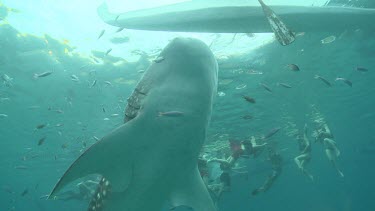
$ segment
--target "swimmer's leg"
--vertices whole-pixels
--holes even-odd
[[[344,175],[339,169],[336,162],[337,157],[335,156],[338,154],[336,150],[334,150],[326,149],[326,154],[328,158],[340,176],[340,177],[344,177]]]

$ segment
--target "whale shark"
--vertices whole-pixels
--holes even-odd
[[[190,32],[231,33],[264,33],[273,32],[268,22],[263,10],[262,5],[252,5],[251,1],[237,0],[230,1],[216,0],[214,1],[209,0],[205,1],[190,1],[157,7],[126,12],[124,13],[111,13],[105,3],[98,7],[98,13],[102,20],[110,25],[129,29],[159,31]],[[375,19],[375,9],[332,6],[302,6],[272,5],[270,7],[283,21],[293,32],[342,32],[346,30],[355,30],[359,29],[369,31],[375,31],[375,25],[371,21]]]
[[[211,115],[213,101],[217,92],[218,66],[216,59],[208,46],[199,40],[191,38],[174,38],[162,51],[159,56],[146,71],[129,98],[125,111],[124,123],[87,149],[67,170],[54,187],[49,197],[52,198],[67,185],[77,179],[92,174],[100,174],[102,178],[87,210],[124,211],[160,211],[167,203],[171,208],[186,207],[201,211],[216,211],[215,206],[202,180],[197,167],[198,157],[204,142]]]

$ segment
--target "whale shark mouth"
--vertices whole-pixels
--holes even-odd
[[[88,207],[88,211],[122,211],[126,210],[137,211],[159,211],[167,202],[172,207],[186,206],[195,210],[216,211],[215,206],[200,176],[197,166],[198,157],[204,142],[208,125],[211,115],[213,100],[217,90],[217,78],[218,66],[215,58],[208,46],[199,40],[188,38],[176,38],[159,54],[163,59],[154,63],[149,67],[129,98],[125,111],[125,123],[108,134],[85,151],[68,169],[60,179],[50,194],[49,198],[53,198],[64,187],[75,180],[91,174],[98,174],[102,176]],[[159,116],[160,112],[164,112],[164,116]]]

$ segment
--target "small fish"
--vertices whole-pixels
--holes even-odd
[[[300,68],[295,64],[288,64],[287,66],[290,70],[295,71],[300,71]]]
[[[117,33],[122,31],[126,28],[123,27],[121,27],[117,29],[115,33]]]
[[[60,127],[64,125],[63,123],[59,123],[54,126],[56,127]]]
[[[34,74],[34,77],[35,79],[45,77],[50,75],[54,72],[50,71],[46,71],[48,72],[44,72],[39,74]]]
[[[111,119],[107,118],[102,119],[105,121],[109,121]]]
[[[75,75],[72,75],[70,76],[72,81],[79,82],[79,78]]]
[[[61,145],[62,150],[63,149],[65,149],[69,146],[65,143]]]
[[[332,35],[332,36],[327,37],[321,40],[322,45],[323,44],[326,44],[334,42],[336,39],[336,37]]]
[[[164,57],[160,56],[158,57],[154,60],[155,63],[159,63],[163,61],[164,59]]]
[[[144,70],[138,70],[138,73],[144,73],[146,71]]]
[[[19,165],[21,166],[16,166],[13,168],[18,169],[25,170],[29,168],[26,166]]]
[[[0,114],[0,118],[7,118],[9,116],[6,114]]]
[[[26,195],[27,193],[28,195],[28,189],[26,188],[21,194],[22,197]]]
[[[39,109],[41,107],[39,106],[29,106],[28,109],[32,110]]]
[[[53,110],[57,113],[64,113],[64,111],[60,109]]]
[[[102,109],[103,113],[107,112],[106,111],[104,107]]]
[[[362,72],[368,72],[368,69],[364,67],[357,67],[356,70]]]
[[[266,84],[262,83],[259,84],[265,89],[271,93],[272,93],[272,91]]]
[[[183,116],[184,113],[179,111],[170,111],[166,112],[160,112],[158,113],[158,117],[164,116],[169,117],[176,117]]]
[[[97,141],[101,140],[97,137],[95,136],[94,136],[92,137]]]
[[[118,114],[112,114],[109,116],[114,117],[118,117],[120,115]]]
[[[252,98],[249,96],[242,95],[243,98],[248,102],[255,104],[256,102],[257,101],[253,98]]]
[[[38,146],[40,146],[45,142],[46,138],[47,137],[45,137],[41,138],[38,142]]]
[[[317,79],[319,79],[323,82],[328,86],[331,87],[332,86],[330,82],[321,76],[317,75],[316,74],[314,78]]]
[[[106,57],[112,50],[112,48],[111,48],[107,50],[105,54]]]
[[[105,31],[104,28],[99,35],[97,39],[99,39],[104,35]]]
[[[263,139],[267,139],[271,137],[277,133],[279,131],[280,131],[281,128],[279,127],[275,128],[274,128],[267,133],[264,137]]]
[[[42,129],[48,125],[46,124],[41,124],[37,125],[35,129],[40,130],[38,129]]]
[[[339,77],[334,80],[336,81],[342,81],[349,86],[352,87],[352,82],[345,78],[343,78]]]
[[[116,22],[120,16],[121,15],[117,15],[115,19]]]
[[[277,83],[278,86],[281,86],[285,88],[291,88],[293,87],[288,84],[284,83]]]
[[[244,119],[247,120],[254,118],[253,117],[252,115],[245,115],[241,117]]]
[[[103,82],[107,85],[105,86],[109,86],[113,87],[112,83],[109,81],[105,81]]]
[[[90,87],[92,88],[93,87],[97,84],[97,80],[95,79],[92,83]]]

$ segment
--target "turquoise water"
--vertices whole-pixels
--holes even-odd
[[[219,210],[241,211],[246,210],[287,210],[368,211],[375,210],[373,201],[374,187],[375,135],[371,132],[375,127],[375,88],[373,84],[375,77],[375,44],[374,33],[359,30],[337,33],[307,33],[298,37],[292,45],[284,47],[275,42],[267,41],[271,35],[255,35],[258,39],[268,43],[251,51],[234,54],[228,50],[229,59],[223,59],[223,48],[232,46],[259,45],[253,41],[246,43],[250,38],[240,35],[231,43],[232,35],[221,35],[221,43],[212,46],[219,62],[219,92],[226,93],[216,96],[211,122],[207,136],[207,144],[233,139],[242,139],[265,134],[273,128],[282,127],[272,139],[283,157],[283,171],[269,191],[252,197],[251,192],[262,184],[271,172],[271,167],[264,156],[257,159],[241,160],[241,165],[246,165],[249,173],[248,179],[236,174],[232,175],[232,190],[223,194],[218,204]],[[137,50],[124,45],[111,44],[91,49],[90,53],[80,53],[71,42],[48,34],[42,36],[23,31],[22,24],[11,21],[12,16],[23,16],[28,11],[6,11],[2,5],[0,14],[4,19],[0,26],[0,74],[12,77],[0,85],[0,148],[0,210],[87,210],[87,201],[44,200],[39,198],[49,193],[70,164],[86,149],[96,142],[94,136],[100,138],[117,126],[123,124],[123,112],[128,98],[142,74],[140,70],[146,69],[160,46],[143,49],[146,53],[142,58],[134,54],[131,60],[121,55],[121,51]],[[306,123],[309,128],[309,138],[315,128],[313,112],[319,112],[331,129],[341,153],[337,164],[346,176],[341,179],[327,160],[323,146],[312,142],[312,159],[307,168],[316,178],[312,183],[298,169],[293,160],[299,153],[295,135]],[[332,83],[332,87],[328,87],[320,80],[314,79],[314,75],[321,75]],[[286,64],[297,64],[302,71],[294,72],[286,68]],[[350,87],[341,81],[334,81],[336,77],[348,78],[354,85]],[[94,27],[96,32],[88,35],[94,43],[102,29]],[[333,43],[321,44],[321,40],[332,35],[337,38]],[[249,104],[241,96],[248,95],[256,99],[256,104]],[[215,35],[204,35],[202,39],[209,45]],[[34,74],[53,72],[45,77],[34,78]],[[267,84],[274,92],[268,92],[258,84]],[[288,83],[293,87],[289,89],[277,85],[277,83]],[[368,68],[367,72],[356,71],[357,66]],[[104,39],[111,39],[107,29]],[[244,119],[243,115],[252,115],[252,119]],[[110,47],[114,52],[104,55]],[[263,74],[251,74],[250,69]],[[163,39],[160,43],[165,44],[168,39]],[[44,128],[36,129],[41,124]],[[127,42],[132,42],[132,36]],[[64,37],[69,40],[74,38]],[[40,141],[45,136],[44,142]]]

